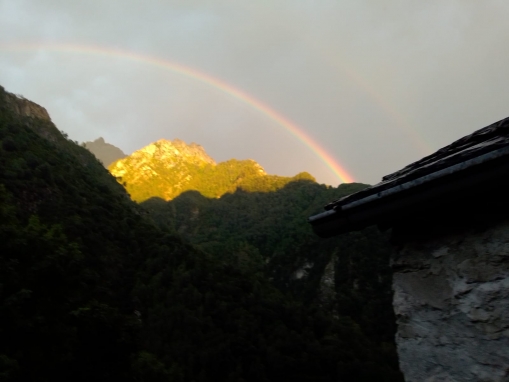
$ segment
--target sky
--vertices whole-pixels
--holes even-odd
[[[45,107],[58,128],[66,132],[71,139],[82,142],[102,137],[128,154],[160,139],[179,139],[200,144],[218,162],[232,158],[256,160],[271,174],[291,176],[305,170],[320,182],[334,186],[346,181],[376,184],[383,177],[478,129],[509,116],[509,1],[505,0],[195,0],[90,0],[81,2],[64,0],[0,0],[0,85]]]

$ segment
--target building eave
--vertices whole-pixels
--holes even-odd
[[[489,190],[506,186],[509,169],[509,146],[505,146],[453,165],[397,185],[377,191],[377,185],[364,192],[365,197],[359,199],[351,198],[345,198],[345,202],[340,201],[331,208],[323,213],[311,216],[308,220],[316,234],[322,237],[328,237],[351,231],[359,230],[371,225],[377,225],[390,226],[393,222],[445,203],[462,201],[475,203],[475,198],[489,197]]]

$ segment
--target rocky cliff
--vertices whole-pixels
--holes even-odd
[[[112,163],[109,167],[110,173],[122,182],[135,200],[143,200],[151,197],[158,196],[164,199],[170,199],[189,188],[194,176],[206,167],[215,166],[215,161],[207,155],[203,147],[194,143],[188,145],[184,142],[177,139],[173,141],[161,139],[137,151],[125,158]]]
[[[21,96],[10,93],[5,92],[3,102],[11,112],[24,117],[39,118],[44,120],[51,121],[51,119],[46,109],[43,107]]]
[[[242,188],[248,191],[272,191],[279,189],[295,178],[315,181],[313,177],[306,173],[302,173],[293,178],[268,175],[260,165],[253,160],[240,160],[232,159],[225,162],[217,163],[207,154],[202,146],[194,143],[189,144],[177,139],[172,141],[161,139],[110,165],[109,170],[127,189],[133,199],[140,202],[155,196],[169,201],[184,192],[194,190],[209,198],[216,198],[228,192],[233,192],[238,188]]]
[[[62,134],[52,122],[47,110],[43,107],[21,96],[7,92],[0,86],[0,109],[5,112],[14,114],[24,125],[30,128],[45,139],[54,143],[61,142],[66,140]]]

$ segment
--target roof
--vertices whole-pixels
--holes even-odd
[[[398,171],[384,177],[380,183],[332,202],[325,206],[326,212],[310,217],[309,221],[318,235],[326,237],[341,233],[360,229],[373,224],[387,224],[410,213],[424,203],[433,203],[440,199],[449,198],[459,193],[478,192],[478,187],[485,187],[487,183],[492,184],[500,182],[503,176],[509,175],[509,117],[508,117],[460,139],[430,155],[405,167]]]

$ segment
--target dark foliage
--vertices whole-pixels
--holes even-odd
[[[367,331],[356,323],[357,317],[371,323],[372,317],[354,304],[346,304],[348,312],[335,318],[322,309],[293,296],[283,288],[276,288],[267,280],[264,269],[258,262],[272,246],[263,240],[273,240],[268,221],[263,235],[248,231],[254,241],[244,240],[246,263],[229,261],[232,256],[239,260],[239,242],[226,242],[236,250],[223,247],[223,256],[217,256],[222,246],[204,245],[206,252],[184,243],[176,233],[182,225],[167,220],[165,228],[158,228],[148,220],[143,209],[132,203],[123,189],[88,151],[68,140],[47,120],[16,115],[3,100],[6,94],[0,87],[0,380],[55,381],[61,380],[86,381],[126,380],[145,381],[398,381],[401,377],[379,344],[366,336]],[[178,201],[192,208],[197,203],[210,203],[198,195],[189,194]],[[371,287],[368,271],[358,294],[367,296]],[[253,194],[252,203],[263,203],[258,194]],[[286,254],[292,246],[286,242],[280,251]],[[348,273],[340,276],[350,283],[353,274]],[[184,213],[182,207],[172,207],[177,215]],[[274,267],[274,272],[282,271],[285,261],[281,260],[281,266]],[[230,205],[235,207],[235,195],[230,195]],[[354,302],[357,297],[344,294]]]
[[[187,192],[169,202],[154,198],[142,204],[160,226],[178,233],[200,249],[227,264],[268,279],[289,299],[297,301],[310,310],[318,309],[330,318],[339,316],[351,318],[370,342],[370,346],[376,354],[383,355],[385,365],[397,370],[397,358],[394,344],[395,320],[392,308],[391,275],[389,264],[391,250],[385,237],[374,228],[325,240],[317,237],[306,223],[307,217],[320,211],[325,201],[340,198],[367,186],[360,184],[347,184],[334,188],[306,180],[290,182],[279,191],[251,193],[240,190],[217,199],[208,199],[195,192]],[[327,275],[335,282],[328,286],[325,280]]]

